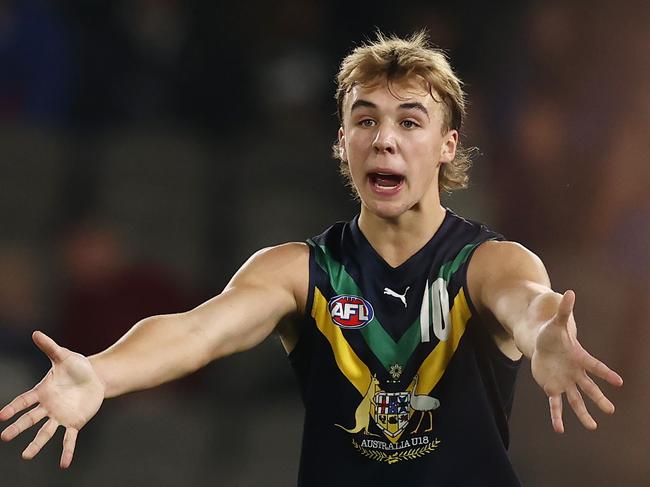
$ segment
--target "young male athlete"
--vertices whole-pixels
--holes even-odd
[[[298,377],[306,410],[299,482],[301,486],[394,485],[490,485],[507,486],[520,484],[507,457],[508,427],[515,377],[522,354],[530,359],[533,377],[549,397],[552,428],[563,433],[562,394],[587,429],[597,428],[580,394],[580,389],[607,414],[615,409],[589,375],[594,375],[620,387],[622,378],[584,350],[577,339],[573,310],[575,295],[571,290],[560,295],[552,290],[543,263],[527,249],[442,207],[438,193],[467,185],[467,161],[459,147],[459,132],[464,112],[464,96],[461,85],[442,53],[428,46],[423,33],[406,40],[379,36],[375,42],[359,47],[344,59],[338,77],[337,98],[341,125],[335,151],[362,204],[360,214],[349,223],[338,223],[306,243],[289,243],[257,252],[242,266],[221,294],[187,313],[150,317],[138,323],[110,349],[87,358],[60,346],[40,331],[33,334],[34,343],[52,360],[52,368],[41,382],[0,410],[0,420],[6,420],[35,405],[1,433],[5,441],[48,417],[22,456],[31,460],[62,425],[66,428],[60,467],[70,467],[78,431],[96,414],[104,399],[151,387],[188,374],[218,358],[253,347],[277,329]]]

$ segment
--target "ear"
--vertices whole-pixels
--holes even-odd
[[[339,155],[341,159],[345,162],[347,162],[347,159],[345,151],[345,133],[343,127],[341,126],[338,131],[338,139]]]
[[[446,133],[441,144],[440,159],[440,163],[450,163],[454,160],[458,143],[459,136],[458,131],[452,129]]]

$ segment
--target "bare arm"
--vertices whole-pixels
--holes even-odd
[[[39,332],[34,333],[34,342],[51,360],[52,368],[35,387],[18,396],[0,411],[0,420],[6,421],[19,412],[34,406],[3,431],[1,436],[4,441],[9,441],[44,418],[48,419],[24,451],[23,458],[32,459],[53,436],[59,426],[64,426],[66,431],[60,465],[65,469],[71,464],[79,430],[96,414],[105,398],[152,387],[186,375],[220,357],[253,347],[271,333],[282,318],[302,309],[305,305],[308,282],[308,248],[302,244],[287,244],[258,252],[237,272],[223,293],[189,312],[148,318],[138,323],[119,341],[104,352],[88,358],[58,345],[50,338]]]
[[[597,376],[616,386],[622,385],[621,377],[587,352],[578,342],[576,324],[573,314],[575,295],[571,290],[562,295],[553,291],[546,271],[540,259],[521,245],[510,242],[487,242],[478,248],[471,262],[468,274],[470,292],[481,315],[495,319],[503,328],[494,332],[500,348],[511,356],[513,347],[530,359],[533,377],[548,396],[553,427],[558,432],[564,432],[562,417],[562,395],[565,394],[572,408],[584,426],[589,429],[595,429],[597,425],[587,410],[578,388],[584,392],[606,413],[614,413],[614,407],[591,378],[589,374]]]
[[[238,271],[221,294],[186,313],[150,317],[138,323],[122,338],[107,350],[89,358],[106,387],[106,397],[112,397],[132,391],[149,388],[181,377],[197,370],[215,359],[248,349],[260,343],[271,333],[282,318],[301,309],[306,299],[308,280],[308,250],[306,245],[295,243],[262,250],[253,255]]]

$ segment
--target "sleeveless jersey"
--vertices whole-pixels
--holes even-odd
[[[303,487],[336,486],[513,486],[520,485],[508,458],[508,422],[519,361],[512,361],[500,352],[480,320],[468,294],[466,280],[468,263],[475,249],[486,240],[504,239],[484,226],[464,219],[449,210],[432,240],[396,269],[387,264],[368,242],[358,227],[358,217],[347,223],[338,223],[310,241],[309,290],[307,306],[300,338],[289,358],[298,378],[305,407],[305,418],[298,485]]]

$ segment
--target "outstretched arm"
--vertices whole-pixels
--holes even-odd
[[[33,341],[51,360],[52,368],[35,387],[17,397],[0,411],[0,421],[6,421],[23,410],[33,407],[2,432],[2,440],[9,441],[44,418],[48,419],[24,451],[23,458],[32,459],[51,438],[59,426],[64,426],[66,431],[60,465],[65,469],[71,464],[78,432],[97,412],[105,398],[152,387],[184,376],[220,357],[253,347],[271,333],[282,318],[300,310],[306,299],[308,280],[308,250],[304,244],[287,244],[258,252],[239,270],[221,294],[192,310],[185,313],[150,317],[139,322],[115,344],[105,351],[88,358],[60,346],[43,333],[34,332]]]
[[[184,376],[199,369],[215,359],[248,349],[260,343],[271,333],[282,318],[299,310],[306,300],[308,280],[308,248],[303,244],[293,243],[263,250],[252,256],[233,277],[222,293],[190,311],[181,314],[157,316],[145,319],[137,324],[119,341],[102,353],[90,357],[90,361],[101,377],[106,389],[106,397],[112,397],[133,391],[149,388]]]
[[[546,270],[540,259],[521,245],[510,242],[487,242],[477,249],[468,272],[470,291],[480,314],[489,318],[493,318],[502,326],[501,337],[497,339],[502,349],[515,348],[530,359],[533,377],[549,398],[550,414],[554,430],[559,433],[565,432],[562,417],[562,395],[564,394],[581,423],[588,429],[595,429],[597,425],[585,405],[580,389],[605,412],[610,414],[614,413],[614,406],[590,376],[596,376],[615,386],[621,386],[623,382],[620,376],[586,351],[578,341],[576,324],[573,314],[575,294],[572,290],[561,294],[552,291]]]

